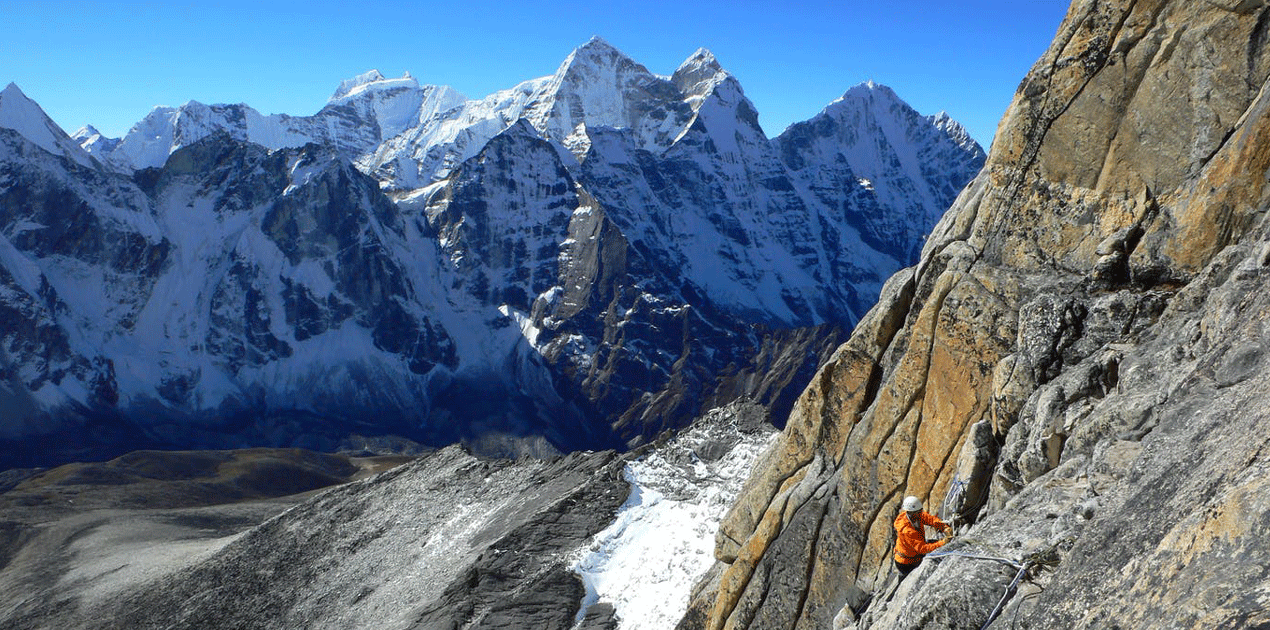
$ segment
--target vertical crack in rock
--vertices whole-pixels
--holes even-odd
[[[815,529],[810,538],[811,546],[803,581],[801,586],[796,610],[789,628],[793,630],[805,616],[806,612],[805,608],[811,591],[812,581],[816,566],[817,550],[827,513],[827,509],[823,505],[820,509],[820,515],[817,521]]]
[[[899,503],[903,488],[897,486],[889,491],[885,496],[872,507],[872,513],[868,519],[869,526],[866,531],[871,531],[876,527],[891,527],[892,518],[884,515],[884,510]],[[855,562],[855,572],[851,579],[859,581],[859,572],[863,564],[863,558],[867,548],[867,544],[862,544]]]

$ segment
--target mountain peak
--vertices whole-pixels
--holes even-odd
[[[372,69],[363,73],[342,81],[332,97],[334,99],[344,96],[356,88],[371,83],[384,80],[386,78],[376,69]]]
[[[931,123],[957,145],[974,154],[986,157],[982,148],[965,127],[943,110],[934,115],[927,118]]]
[[[82,127],[71,136],[75,141],[80,142],[85,139],[101,135],[100,131],[90,124]]]
[[[617,52],[621,52],[603,38],[597,35],[590,38],[587,42],[575,49],[575,52],[584,51],[590,53],[602,53]]]
[[[594,36],[586,43],[573,50],[561,65],[556,75],[563,75],[579,64],[587,66],[617,66],[623,61],[634,63],[627,55],[610,44],[599,36]]]
[[[42,108],[27,96],[16,83],[10,82],[0,94],[0,107],[10,112],[10,117],[14,116],[18,109],[25,111],[32,109],[39,110],[39,115],[44,116]],[[10,122],[0,117],[0,126],[9,126],[5,123]]]
[[[896,93],[889,87],[869,79],[854,86],[848,89],[839,100],[844,100],[850,98],[885,98],[891,100],[898,100]]]
[[[528,120],[521,118],[518,119],[498,135],[516,138],[527,138],[540,139],[537,131]]]
[[[25,95],[15,82],[10,82],[3,91],[0,91],[0,98],[6,98],[12,95],[16,98],[19,97],[24,99],[28,98]]]
[[[681,66],[692,66],[702,68],[711,68],[722,72],[722,68],[714,54],[706,48],[703,47],[696,50]]]
[[[901,109],[912,110],[911,106],[901,98],[888,86],[875,82],[870,79],[849,88],[843,95],[826,106],[821,114],[837,117],[847,112],[863,110],[873,110],[877,111],[894,108],[898,105]]]
[[[672,81],[683,93],[691,98],[699,99],[714,89],[718,85],[732,76],[724,69],[713,54],[705,48],[700,48],[680,65],[672,77]]]
[[[46,113],[40,106],[28,97],[15,83],[10,82],[0,94],[0,128],[8,128],[14,130],[29,141],[53,154],[67,157],[85,166],[91,166],[91,160]]]
[[[419,89],[419,84],[407,70],[402,77],[397,79],[389,79],[376,69],[372,69],[366,72],[341,82],[338,88],[330,98],[327,103],[339,101],[343,99],[355,96],[369,90],[400,88],[408,88]]]

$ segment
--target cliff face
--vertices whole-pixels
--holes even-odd
[[[994,627],[1016,622],[1026,627],[1247,627],[1266,622],[1270,469],[1265,366],[1270,339],[1270,242],[1268,172],[1270,168],[1270,3],[1263,1],[1075,0],[1050,49],[1024,79],[1002,123],[984,171],[967,187],[927,242],[918,265],[891,278],[877,304],[799,398],[782,438],[759,465],[718,533],[715,569],[699,589],[681,628],[981,628],[1018,572],[1005,562],[954,555],[927,562],[897,587],[890,561],[892,520],[904,495],[915,494],[968,526],[947,550],[1004,559],[1029,568]]]

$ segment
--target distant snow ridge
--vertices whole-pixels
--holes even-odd
[[[474,101],[449,88],[371,71],[343,82],[313,116],[265,115],[244,104],[158,107],[118,141],[85,127],[71,139],[12,84],[0,96],[0,321],[22,323],[0,331],[0,385],[18,393],[0,423],[15,440],[42,431],[64,435],[68,452],[82,452],[76,427],[97,420],[124,423],[111,452],[136,448],[134,438],[181,448],[260,444],[334,448],[353,427],[441,445],[464,439],[485,454],[632,448],[688,423],[709,406],[750,395],[768,404],[802,388],[822,350],[872,306],[886,278],[915,260],[923,237],[983,163],[982,152],[952,119],[919,115],[883,85],[858,85],[816,117],[769,139],[739,82],[705,49],[696,52],[669,76],[657,75],[597,37],[577,49],[552,73]]]
[[[715,532],[755,462],[777,435],[772,427],[755,422],[761,412],[743,402],[709,412],[697,425],[654,452],[627,465],[624,473],[632,492],[611,526],[597,534],[590,546],[582,550],[571,568],[581,576],[587,590],[578,618],[594,603],[609,603],[614,607],[619,630],[662,630],[673,627],[686,611],[691,588],[712,565]]]

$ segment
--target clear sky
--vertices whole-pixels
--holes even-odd
[[[597,34],[653,72],[668,75],[698,48],[708,48],[741,83],[769,136],[777,135],[789,124],[812,117],[851,86],[869,79],[889,86],[924,115],[945,110],[986,147],[1019,82],[1049,44],[1065,14],[1069,0],[969,0],[874,2],[843,0],[642,0],[443,2],[281,2],[236,0],[139,2],[0,0],[0,87],[13,81],[69,133],[90,122],[107,136],[119,137],[157,105],[177,106],[193,99],[205,103],[245,103],[266,114],[312,115],[324,105],[341,80],[373,68],[392,78],[408,71],[422,83],[449,85],[473,99],[553,72],[569,52]]]

